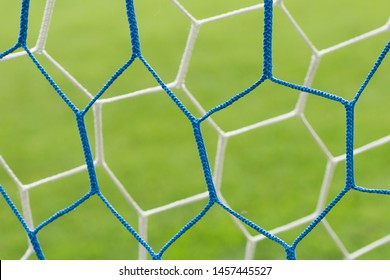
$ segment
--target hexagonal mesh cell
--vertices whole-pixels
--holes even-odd
[[[375,7],[366,1],[338,1],[282,0],[208,1],[190,0],[142,1],[46,0],[46,6],[36,1],[23,0],[3,3],[0,12],[0,242],[0,259],[352,259],[388,259],[390,255],[389,187],[390,121],[388,106],[390,32],[389,5],[387,0],[376,1]]]

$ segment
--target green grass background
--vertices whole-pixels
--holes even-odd
[[[105,156],[107,163],[141,207],[147,210],[206,190],[202,172],[190,124],[164,92],[103,105],[103,125]],[[293,119],[231,138],[228,144],[221,192],[232,208],[267,229],[272,229],[314,212],[325,170],[326,158],[299,119]],[[23,183],[29,183],[83,164],[83,156],[73,115],[27,57],[0,62],[0,154]],[[129,58],[131,51],[124,1],[68,0],[56,2],[46,48],[53,57],[93,94],[97,93],[112,74]],[[218,105],[255,82],[261,76],[263,15],[262,10],[206,24],[200,28],[185,84],[206,110]],[[138,244],[97,198],[92,198],[75,210],[42,230],[38,236],[47,259],[129,259],[138,257]],[[366,1],[306,0],[285,0],[285,5],[316,47],[323,49],[382,26],[389,18],[390,5],[387,0]],[[168,0],[135,0],[143,55],[166,83],[175,79],[190,28],[190,21]],[[354,251],[390,233],[390,197],[351,192],[328,215],[328,220],[349,251]],[[201,221],[174,244],[163,256],[167,259],[243,259],[246,240],[227,213],[215,205]],[[389,38],[388,32],[324,56],[312,86],[351,100]],[[246,97],[212,117],[227,132],[293,110],[299,96],[297,92],[267,82]],[[389,134],[390,120],[388,109],[390,98],[388,93],[390,65],[388,56],[356,106],[356,148]],[[303,84],[312,53],[281,10],[276,6],[274,13],[274,75],[287,81]],[[30,196],[35,226],[89,191],[88,178],[86,172],[31,190]],[[345,149],[345,117],[342,105],[309,95],[304,114],[333,155],[343,154]],[[389,166],[390,144],[355,157],[356,184],[366,187],[388,189],[390,185]],[[204,207],[206,200],[153,216],[149,220],[149,243],[157,251],[184,225]],[[17,259],[23,255],[27,244],[25,233],[4,200],[0,200],[0,259]],[[301,259],[339,259],[343,256],[320,223],[298,247],[297,257]],[[137,61],[105,94],[103,98],[120,95],[157,84]],[[261,1],[183,0],[182,4],[198,19],[256,4]],[[0,12],[0,52],[12,46],[17,40],[20,1],[5,1]],[[97,168],[99,183],[103,193],[120,213],[137,229],[138,221],[136,214],[101,168]],[[90,101],[41,56],[36,55],[40,62],[74,103],[81,108]],[[35,45],[45,4],[44,0],[32,0],[28,41],[31,48]],[[280,246],[265,239],[257,245],[255,257],[261,259],[283,259],[286,255]],[[327,198],[328,203],[344,188],[345,166],[341,162],[336,169]],[[218,135],[205,122],[203,128],[210,161],[213,167]],[[0,168],[0,182],[20,210],[21,205],[16,186],[4,170]],[[364,259],[389,259],[390,243],[360,257]],[[304,230],[305,225],[279,236],[290,243]],[[182,91],[174,91],[193,114],[200,116]],[[93,116],[88,114],[87,121],[91,145],[94,150]]]

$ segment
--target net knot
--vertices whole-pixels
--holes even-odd
[[[296,260],[296,251],[295,247],[288,246],[290,247],[285,248],[286,254],[286,259],[289,260]]]

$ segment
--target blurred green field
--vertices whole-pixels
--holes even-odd
[[[166,94],[161,92],[105,104],[102,111],[105,161],[142,209],[148,210],[207,190],[190,123]],[[326,167],[327,159],[298,117],[230,138],[226,151],[222,185],[222,195],[233,209],[269,231],[312,213],[316,208]],[[73,114],[26,56],[0,62],[0,154],[23,184],[27,184],[85,164]],[[110,77],[132,55],[124,1],[68,0],[56,2],[46,46],[46,50],[90,92],[95,95]],[[201,27],[194,49],[186,79],[186,86],[206,111],[213,108],[256,82],[262,75],[262,47],[263,9],[205,24]],[[49,225],[37,234],[47,259],[134,259],[138,257],[138,244],[113,216],[98,198],[94,197],[72,212]],[[370,1],[306,0],[284,0],[285,6],[317,49],[324,49],[383,26],[389,19],[390,4],[388,0],[376,0],[374,6]],[[175,80],[191,26],[190,20],[168,0],[135,0],[142,53],[165,83]],[[204,218],[170,247],[164,255],[164,259],[244,259],[246,238],[227,213],[215,205]],[[347,249],[352,252],[390,234],[390,197],[351,192],[335,207],[327,219]],[[354,96],[389,38],[389,31],[323,56],[311,86],[349,99]],[[289,112],[294,109],[301,93],[268,82],[230,107],[213,115],[215,122],[226,132]],[[390,59],[388,55],[358,103],[356,110],[355,146],[359,147],[390,134],[389,88]],[[281,9],[274,7],[274,76],[302,85],[308,70],[312,53]],[[58,211],[68,206],[89,191],[88,173],[83,172],[62,180],[46,184],[30,191],[31,206],[36,226]],[[308,95],[304,115],[334,157],[345,153],[345,114],[342,105],[319,97]],[[157,251],[207,204],[202,200],[187,206],[154,215],[149,219],[148,242]],[[370,188],[390,189],[389,163],[390,148],[388,144],[356,156],[355,169],[357,185]],[[0,198],[0,259],[19,259],[27,248],[26,234],[4,200]],[[343,255],[320,223],[297,247],[298,259],[341,259]],[[158,85],[138,60],[110,88],[102,98],[112,97]],[[262,2],[253,0],[236,1],[230,0],[180,0],[181,4],[198,20]],[[5,1],[0,11],[0,53],[17,43],[20,1]],[[138,231],[138,218],[102,167],[97,167],[99,183],[103,193],[123,217]],[[42,56],[37,53],[37,58],[71,100],[80,108],[85,107],[90,100]],[[35,45],[45,4],[45,0],[32,0],[28,41],[30,48]],[[281,246],[267,239],[257,244],[254,257],[258,259],[285,259],[285,254]],[[211,168],[215,160],[218,135],[206,121],[202,126]],[[326,200],[330,202],[344,187],[345,167],[342,161],[337,165]],[[21,204],[17,186],[0,165],[0,182],[20,210]],[[388,243],[359,258],[364,259],[390,259],[390,247]],[[176,89],[175,93],[194,115],[201,116],[182,90]],[[307,224],[279,235],[290,244],[304,229]],[[87,127],[93,152],[95,148],[93,116],[92,111],[87,116]]]

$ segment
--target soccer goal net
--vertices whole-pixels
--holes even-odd
[[[388,0],[367,1],[253,0],[238,1],[160,0],[139,1],[127,0],[65,0],[21,0],[2,3],[0,17],[0,258],[5,259],[365,259],[388,259],[390,255],[390,165],[389,62],[390,4]]]

